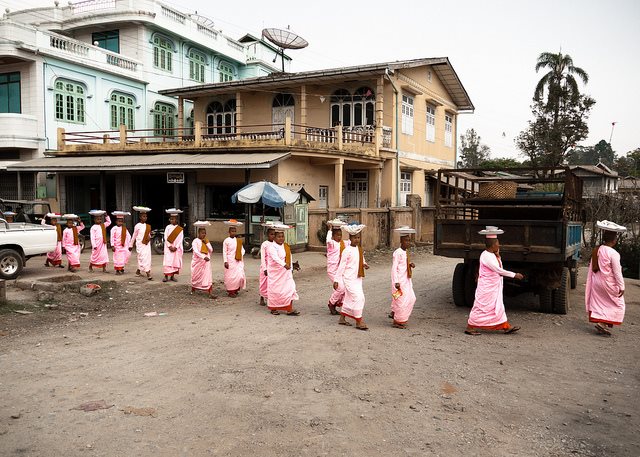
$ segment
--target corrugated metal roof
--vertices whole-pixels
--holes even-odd
[[[269,168],[288,157],[291,153],[285,152],[266,152],[262,153],[243,153],[233,154],[229,153],[185,154],[177,154],[113,155],[87,156],[61,156],[40,158],[17,163],[7,167],[9,171],[41,171],[45,172],[68,171],[102,171],[169,170],[195,169],[260,168]]]

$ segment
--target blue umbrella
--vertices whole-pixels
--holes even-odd
[[[260,201],[265,205],[276,208],[280,208],[287,204],[295,203],[300,197],[299,193],[287,189],[266,181],[257,182],[249,184],[231,196],[232,203],[256,203]]]

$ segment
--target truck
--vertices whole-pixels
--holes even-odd
[[[473,306],[479,267],[479,258],[485,247],[485,238],[477,232],[489,226],[496,226],[505,231],[500,237],[500,254],[504,269],[524,274],[524,281],[505,280],[505,295],[513,295],[523,292],[531,292],[538,295],[540,310],[547,313],[566,314],[569,308],[569,289],[576,288],[583,230],[582,180],[567,167],[527,168],[503,170],[459,169],[442,169],[437,172],[434,242],[434,255],[461,259],[454,269],[452,280],[452,293],[455,306]]]
[[[47,225],[35,224],[22,222],[8,223],[4,218],[0,217],[0,279],[14,279],[19,276],[29,258],[42,255],[55,249],[57,242],[57,232],[55,227]]]

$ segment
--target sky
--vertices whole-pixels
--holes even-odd
[[[535,73],[536,59],[541,52],[562,52],[572,56],[574,64],[589,73],[589,83],[580,90],[597,100],[589,119],[590,135],[581,145],[588,146],[609,138],[618,156],[640,147],[640,83],[640,0],[529,0],[512,1],[445,0],[347,1],[325,0],[321,2],[246,0],[235,2],[197,0],[181,3],[176,0],[163,1],[185,12],[197,12],[214,20],[216,27],[235,39],[248,32],[258,37],[264,27],[290,28],[311,43],[306,49],[288,52],[293,59],[291,72],[428,57],[448,57],[467,91],[476,109],[473,114],[460,114],[458,122],[458,134],[473,127],[491,150],[491,156],[522,158],[513,141],[531,118],[530,106],[535,85],[544,73]],[[0,0],[0,8],[18,9],[52,4],[54,0]],[[612,135],[612,122],[616,123]]]

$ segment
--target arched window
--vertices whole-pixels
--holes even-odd
[[[134,114],[135,104],[135,100],[133,96],[115,91],[111,95],[109,104],[110,110],[110,123],[112,129],[118,129],[121,124],[125,125],[127,129],[133,130],[135,127],[135,118]]]
[[[55,118],[59,121],[82,124],[85,124],[86,88],[82,85],[68,80],[60,79],[56,79],[54,90],[55,104]]]
[[[191,49],[188,56],[189,59],[190,77],[191,80],[203,83],[205,82],[205,69],[206,59],[204,54],[198,51]]]
[[[223,82],[232,81],[234,78],[234,67],[230,64],[226,62],[220,62],[218,67],[219,71],[219,82]]]
[[[154,134],[160,136],[174,136],[175,120],[175,106],[161,102],[156,102],[154,108]]]
[[[172,72],[172,65],[173,43],[165,37],[158,35],[156,35],[153,40],[153,61],[154,67],[164,70],[168,72]]]
[[[220,134],[230,134],[235,133],[236,109],[236,99],[232,99],[223,104],[217,101],[211,103],[207,108],[207,130],[209,135]]]
[[[340,123],[344,126],[350,126],[351,124],[352,97],[348,91],[343,89],[339,89],[331,96],[331,125],[334,126]]]
[[[369,87],[362,87],[355,91],[353,98],[354,102],[353,114],[354,126],[368,125],[370,126],[375,123],[375,94]]]
[[[275,96],[273,100],[272,107],[277,108],[287,106],[294,106],[295,104],[294,98],[292,94],[286,93],[280,93]]]

